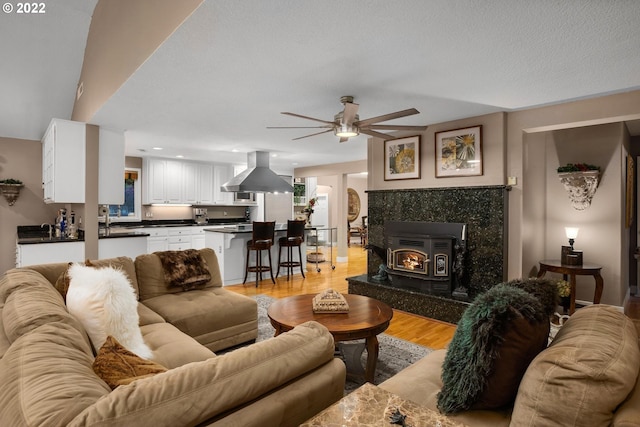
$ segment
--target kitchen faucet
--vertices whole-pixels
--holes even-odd
[[[45,227],[43,226],[48,226],[48,230],[49,240],[53,239],[52,238],[52,224],[47,223],[43,223],[42,225],[41,223],[41,228]]]

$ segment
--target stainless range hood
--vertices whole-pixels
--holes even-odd
[[[256,151],[248,154],[248,168],[221,186],[221,190],[227,192],[251,192],[272,193],[276,192],[280,193],[289,192],[293,192],[293,187],[269,168],[269,152]]]

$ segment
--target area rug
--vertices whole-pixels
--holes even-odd
[[[398,372],[419,360],[431,352],[431,349],[382,333],[378,335],[379,347],[379,355],[374,380],[374,384],[379,384],[394,375]],[[273,337],[275,331],[270,322],[267,315],[267,308],[275,299],[265,295],[259,294],[254,297],[258,304],[258,336],[257,341],[261,341]],[[359,380],[348,376],[345,388],[345,392],[349,392],[355,389],[364,383],[364,380]],[[363,366],[366,364],[366,349],[363,354],[362,362]]]

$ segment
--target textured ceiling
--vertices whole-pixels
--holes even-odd
[[[332,133],[291,142],[292,138],[315,132],[311,129],[265,129],[269,126],[314,126],[318,123],[279,114],[284,110],[331,121],[341,109],[340,95],[354,95],[362,119],[413,107],[421,114],[384,124],[430,124],[499,111],[509,111],[640,88],[640,2],[633,0],[602,1],[598,0],[531,1],[527,0],[405,0],[401,1],[345,0],[206,0],[93,117],[92,123],[127,131],[127,155],[184,155],[187,159],[244,161],[248,151],[265,150],[277,154],[271,165],[287,168],[366,159],[366,135],[341,144]],[[37,112],[39,117],[69,117],[81,65],[70,60],[69,77],[62,83],[52,79],[50,84],[66,88],[57,96],[60,108]],[[67,50],[83,49],[86,33],[82,25],[65,20],[56,22],[52,31],[69,32],[60,27],[75,27],[76,39]],[[23,124],[41,133],[22,137],[39,138],[47,124]],[[42,67],[30,67],[44,83]],[[54,95],[45,84],[38,94]],[[10,104],[3,99],[0,112],[8,111]],[[165,147],[160,153],[150,150],[154,146]],[[64,0],[65,5],[85,2]],[[87,21],[82,13],[78,20]]]

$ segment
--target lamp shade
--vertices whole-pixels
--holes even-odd
[[[565,228],[566,237],[569,239],[576,239],[578,234],[579,228],[575,227],[565,227]]]

